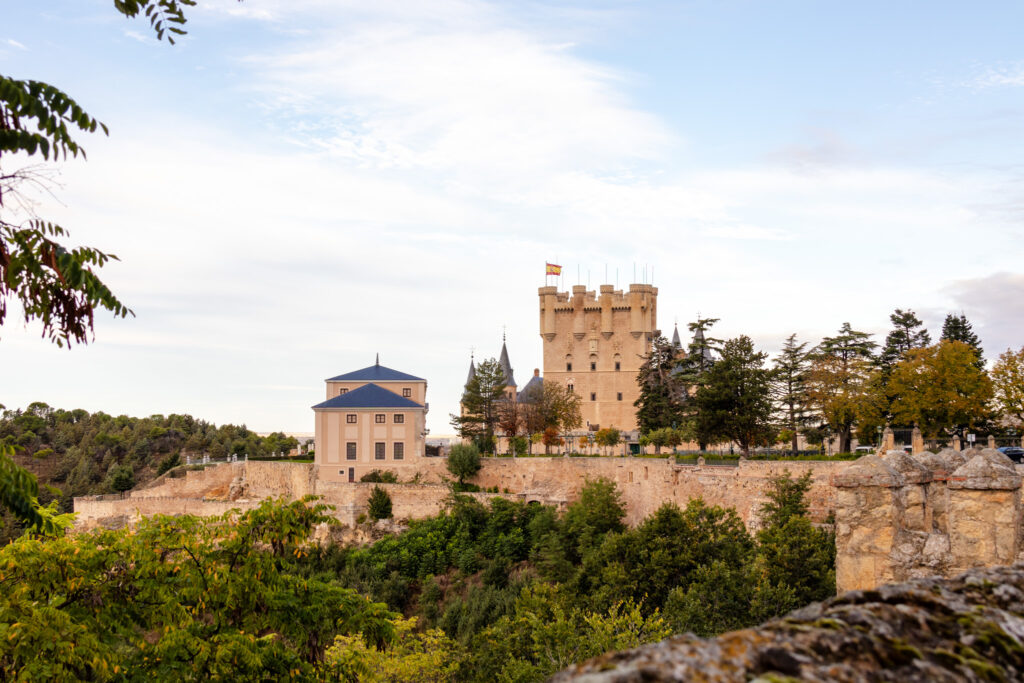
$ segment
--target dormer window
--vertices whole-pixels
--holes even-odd
[[[339,395],[343,395],[349,392],[348,388],[341,388],[339,391]]]
[[[403,388],[402,391],[402,396],[408,398],[412,397],[412,392],[411,388]]]

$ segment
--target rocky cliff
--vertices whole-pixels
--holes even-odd
[[[599,683],[674,681],[726,682],[741,681],[859,681],[1024,681],[1024,563],[1008,567],[974,569],[950,579],[925,578],[863,591],[853,591],[827,601],[804,608],[754,629],[731,632],[710,641],[684,635],[626,652],[607,654],[554,676],[553,681]]]

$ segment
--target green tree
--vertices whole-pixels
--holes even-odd
[[[645,434],[659,429],[677,427],[683,419],[683,402],[685,394],[685,386],[679,377],[678,368],[677,350],[673,344],[662,335],[653,340],[651,351],[644,359],[637,377],[640,393],[635,403],[637,420],[641,432]]]
[[[617,428],[611,427],[599,429],[594,435],[595,443],[599,446],[605,448],[605,454],[608,455],[608,449],[617,445],[621,439],[621,433]]]
[[[871,334],[853,330],[849,323],[844,323],[836,336],[825,338],[815,350],[808,379],[809,394],[813,403],[833,432],[840,437],[840,452],[849,452],[851,445],[853,427],[866,395],[873,362],[873,350],[877,345],[870,340]]]
[[[374,486],[368,501],[367,514],[369,518],[375,520],[388,519],[392,517],[392,501],[390,496],[384,489],[379,486]]]
[[[708,442],[724,439],[735,441],[746,455],[755,444],[766,442],[771,434],[771,389],[772,371],[763,367],[768,354],[755,351],[752,340],[744,335],[724,343],[720,359],[707,371],[703,385],[698,389],[694,398],[697,432]]]
[[[475,444],[453,444],[447,459],[447,468],[450,473],[457,478],[460,485],[465,483],[466,479],[474,476],[481,468],[481,462],[480,453]]]
[[[787,339],[774,362],[774,372],[772,386],[772,393],[777,421],[787,430],[791,449],[794,453],[798,451],[798,439],[800,432],[811,422],[809,392],[807,383],[809,372],[809,355],[806,350],[807,342],[797,344],[796,334],[791,334]]]
[[[984,369],[985,365],[983,349],[977,334],[973,331],[973,327],[964,314],[956,315],[949,313],[945,319],[939,340],[964,342],[976,352],[976,364],[979,369]]]
[[[992,369],[991,376],[996,404],[1002,414],[1016,423],[1018,427],[1024,426],[1024,346],[1019,350],[1015,352],[1010,349],[1001,354]]]
[[[887,386],[894,421],[900,424],[917,424],[926,435],[935,436],[944,433],[962,435],[968,430],[989,424],[993,416],[990,406],[993,398],[993,385],[987,374],[977,367],[974,349],[964,342],[954,341],[942,341],[934,346],[910,351],[893,370]]]
[[[131,467],[124,465],[113,465],[108,472],[107,477],[108,481],[108,485],[113,491],[122,492],[132,489],[135,485],[134,473]]]
[[[892,367],[902,359],[905,353],[913,349],[926,347],[931,344],[930,335],[912,310],[903,311],[897,308],[890,318],[893,328],[888,334],[879,355],[878,362],[880,366],[886,374],[891,371]]]
[[[482,452],[493,452],[495,437],[500,417],[499,408],[505,401],[505,381],[504,373],[499,362],[492,358],[480,362],[476,367],[475,373],[466,385],[461,402],[461,415],[451,415],[451,423],[461,437],[472,440]]]

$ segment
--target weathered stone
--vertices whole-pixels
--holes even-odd
[[[1012,681],[1024,679],[1024,565],[973,570],[953,579],[924,578],[871,591],[856,591],[804,608],[755,629],[736,631],[707,641],[687,634],[625,652],[606,654],[557,674],[553,682],[624,683],[687,681],[718,683],[797,680],[817,682],[892,681]]]
[[[945,479],[949,472],[947,458],[943,455],[944,451],[937,453],[932,453],[929,451],[925,451],[910,456],[924,467],[929,470],[932,479]]]
[[[994,464],[999,465],[1011,470],[1015,471],[1015,463],[1007,456],[1003,453],[993,448],[986,448],[981,450],[980,455]]]
[[[860,487],[864,486],[887,487],[903,487],[906,483],[904,477],[890,466],[883,458],[877,455],[865,455],[833,475],[833,485],[839,487]]]
[[[947,471],[951,472],[967,462],[969,458],[966,451],[960,451],[949,448],[941,450],[938,455],[942,456],[946,460],[947,466]]]
[[[1009,490],[1021,488],[1021,477],[1016,471],[1011,462],[1008,467],[993,457],[980,452],[950,474],[947,486],[951,489],[1004,489]]]
[[[931,470],[923,464],[920,459],[912,456],[900,450],[892,450],[880,457],[883,461],[903,476],[906,484],[923,484],[932,480]]]

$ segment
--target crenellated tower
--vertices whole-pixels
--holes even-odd
[[[585,424],[631,430],[637,429],[634,401],[640,396],[636,379],[644,356],[649,352],[653,338],[657,335],[657,288],[647,284],[631,284],[628,291],[617,290],[611,285],[600,285],[600,295],[580,285],[573,287],[572,292],[558,292],[555,286],[539,287],[540,331],[543,342],[543,379],[570,387],[581,397],[581,412]]]

